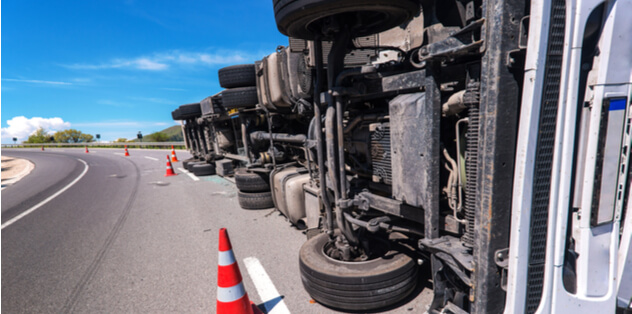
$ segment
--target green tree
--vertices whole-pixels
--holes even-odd
[[[30,135],[26,141],[23,142],[25,143],[48,143],[52,142],[51,137],[42,127],[39,127],[34,133]]]
[[[119,138],[114,142],[127,142],[127,139],[125,138]]]
[[[58,131],[54,135],[55,142],[60,143],[87,143],[93,141],[93,136],[89,134],[84,134],[80,131],[73,129],[66,129],[68,130]]]
[[[166,133],[162,132],[155,132],[146,137],[150,138],[149,139],[149,141],[156,142],[165,142],[169,141],[170,137]]]

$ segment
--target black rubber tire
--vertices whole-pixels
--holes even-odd
[[[418,267],[416,260],[403,252],[390,251],[382,257],[363,262],[342,262],[326,256],[323,250],[324,246],[329,240],[328,235],[323,233],[313,237],[302,245],[299,255],[299,265],[303,286],[313,299],[324,305],[334,308],[349,311],[366,311],[380,309],[398,302],[405,298],[416,288]]]
[[[358,16],[360,21],[366,21],[353,30],[353,35],[358,37],[378,33],[402,24],[419,12],[419,6],[418,1],[410,0],[273,0],[274,12],[278,30],[286,36],[309,40],[315,40],[315,31],[323,18],[335,15],[347,15],[341,19],[348,19],[351,15]]]
[[[269,180],[269,174],[265,173],[257,172],[251,172],[241,169],[236,171],[234,176],[235,182],[237,189],[243,192],[265,192],[271,190]]]
[[[173,120],[182,120],[183,118],[181,116],[179,108],[173,111],[172,112],[172,116]]]
[[[184,169],[188,169],[188,164],[194,162],[198,162],[196,161],[198,160],[193,157],[190,158],[183,161],[182,162],[183,167]]]
[[[199,159],[195,160],[194,160],[187,163],[186,168],[189,172],[193,172],[193,166],[197,165],[206,164],[204,161],[200,161]]]
[[[196,164],[191,167],[191,171],[194,175],[199,176],[203,176],[212,175],[216,174],[216,170],[215,165],[206,163],[202,163],[204,164]]]
[[[188,104],[180,106],[178,110],[179,110],[181,119],[188,119],[195,118],[201,116],[202,113],[201,108],[199,103],[191,103],[193,104]]]
[[[227,89],[222,92],[222,101],[224,108],[229,109],[241,108],[254,107],[258,103],[257,88],[253,86],[248,87],[242,87]]]
[[[262,209],[273,208],[274,206],[272,195],[270,191],[266,192],[257,192],[253,193],[245,192],[238,191],[238,201],[240,205],[243,209]]]
[[[224,88],[230,88],[252,86],[256,86],[256,79],[255,64],[244,64],[242,65],[235,65],[223,68],[218,71],[218,75],[220,86]]]

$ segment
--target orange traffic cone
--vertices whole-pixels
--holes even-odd
[[[45,150],[43,145],[42,144],[41,151],[44,151]]]
[[[129,157],[130,155],[128,151],[127,145],[125,145],[125,152],[124,156]]]
[[[170,176],[178,175],[174,172],[174,170],[170,160],[169,155],[167,155],[167,157],[166,172],[165,177]]]
[[[241,314],[258,314],[262,312],[250,301],[247,293],[245,290],[239,268],[235,258],[226,228],[220,228],[219,235],[218,276],[217,301],[216,314],[232,313]]]
[[[87,145],[85,147],[85,153],[89,153],[89,151]]]
[[[172,146],[172,154],[171,161],[174,162],[178,162],[178,161],[175,151],[173,144]]]

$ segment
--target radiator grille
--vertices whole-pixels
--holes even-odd
[[[532,199],[530,229],[530,244],[526,307],[525,313],[535,313],[541,301],[544,276],[544,265],[547,242],[548,216],[548,209],[550,198],[550,181],[552,165],[556,123],[558,112],[558,103],[565,32],[565,17],[566,13],[565,0],[553,0],[551,12],[551,19],[545,68],[545,76],[540,110],[539,131],[534,169],[533,197]]]
[[[390,135],[390,127],[389,123],[377,123],[371,125],[371,140],[370,145],[373,176],[374,181],[378,182],[382,182],[386,184],[392,184],[391,148]]]

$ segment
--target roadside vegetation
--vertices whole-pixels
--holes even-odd
[[[136,139],[119,138],[112,142],[98,142],[93,135],[87,134],[75,129],[70,129],[59,131],[53,133],[48,131],[43,128],[39,128],[24,141],[22,143],[23,145],[9,145],[14,148],[21,147],[31,147],[35,144],[44,144],[49,147],[75,147],[85,145],[92,147],[107,148],[117,148],[125,145],[131,148],[164,149],[167,146],[161,145],[147,145],[142,143],[175,142],[182,142],[183,138],[180,126],[176,125],[160,131],[145,135],[142,140]],[[185,145],[174,145],[174,149],[185,149]]]

